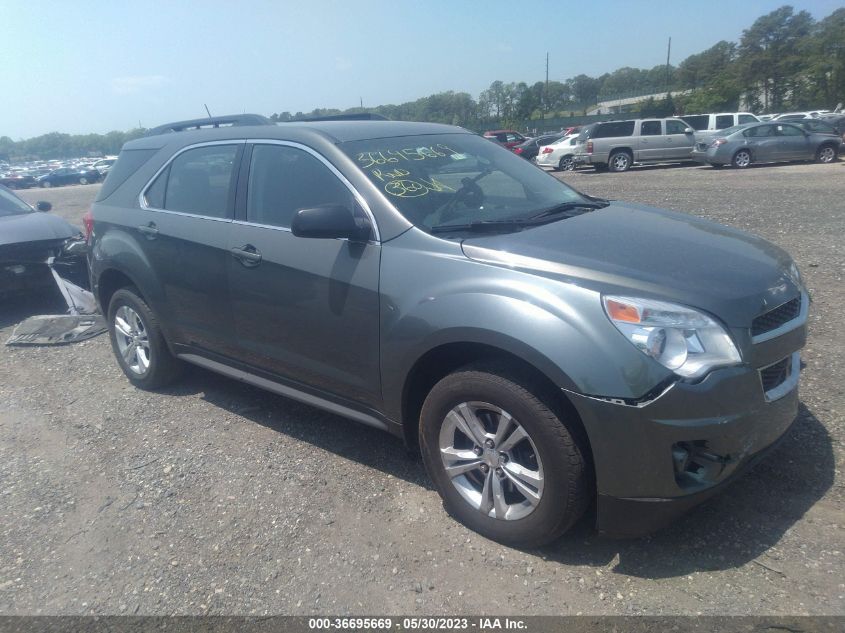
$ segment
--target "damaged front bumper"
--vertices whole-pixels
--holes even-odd
[[[6,294],[27,291],[55,286],[52,274],[47,263],[53,257],[53,264],[60,276],[83,288],[89,288],[88,270],[86,257],[87,245],[82,235],[59,240],[48,240],[17,243],[0,246],[0,294]]]
[[[789,371],[779,389],[767,392],[762,389],[760,370],[745,366],[715,370],[698,383],[675,382],[651,401],[635,404],[569,392],[570,399],[580,415],[589,436],[595,467],[598,498],[597,525],[599,531],[615,536],[628,537],[640,536],[654,531],[720,490],[763,455],[783,437],[797,415],[799,358],[796,352],[789,356]]]

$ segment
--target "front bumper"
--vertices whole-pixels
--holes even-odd
[[[759,370],[744,366],[715,370],[696,384],[676,382],[651,402],[635,404],[570,393],[570,398],[580,415],[589,436],[595,467],[598,498],[597,525],[599,531],[622,537],[640,536],[656,530],[720,490],[763,454],[783,436],[797,415],[798,401],[797,377],[800,367],[796,353],[791,388],[785,393],[781,390],[774,401],[763,392]]]

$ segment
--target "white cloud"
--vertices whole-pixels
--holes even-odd
[[[167,77],[160,75],[146,75],[144,76],[133,76],[117,77],[112,79],[112,91],[119,95],[124,95],[135,94],[143,91],[159,89],[170,81]]]

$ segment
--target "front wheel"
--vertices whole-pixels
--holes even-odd
[[[42,188],[50,188],[52,185],[53,184],[49,181],[44,181],[40,183],[40,184]]]
[[[526,382],[493,369],[469,367],[449,375],[436,384],[426,399],[421,413],[419,439],[426,468],[437,488],[449,513],[472,530],[499,542],[520,547],[536,547],[556,539],[580,518],[588,503],[590,489],[586,453],[567,425],[573,423],[556,414]]]
[[[827,145],[822,147],[818,150],[815,158],[816,162],[822,163],[826,164],[834,162],[837,158],[837,151],[833,146]]]
[[[181,375],[183,364],[170,353],[156,317],[144,300],[136,292],[134,288],[122,288],[114,293],[108,307],[108,327],[113,350],[119,365],[130,382],[137,387],[148,390],[158,388],[173,382]]]

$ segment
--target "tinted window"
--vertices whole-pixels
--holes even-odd
[[[220,218],[227,217],[227,212],[235,157],[238,149],[238,145],[215,145],[188,150],[177,156],[170,165],[165,192],[163,209]]]
[[[165,170],[161,172],[152,185],[145,191],[144,198],[147,206],[158,209],[164,209],[164,204],[165,194],[170,167],[168,166]]]
[[[4,187],[0,186],[0,216],[4,216],[28,213],[33,210],[25,203]]]
[[[634,121],[622,121],[620,122],[613,122],[598,124],[592,134],[592,138],[603,138],[625,136],[630,136],[633,134],[635,123]]]
[[[157,152],[153,149],[146,150],[125,150],[121,152],[117,160],[110,169],[102,187],[95,201],[100,201],[105,199],[109,196],[124,182],[144,164],[148,161],[151,156]]]
[[[255,223],[289,228],[298,209],[336,204],[353,209],[353,197],[351,192],[325,164],[304,150],[281,145],[256,145],[253,150],[250,168],[247,207],[247,220]]]
[[[641,128],[640,132],[641,136],[645,136],[658,135],[662,134],[661,123],[660,121],[645,121],[641,123]]]
[[[699,131],[708,129],[709,125],[709,115],[694,115],[690,116],[684,116],[683,119],[694,129]]]
[[[733,115],[720,115],[716,117],[715,127],[720,130],[728,128],[734,126],[734,119]]]
[[[816,132],[830,134],[836,134],[836,131],[833,126],[828,123],[811,119],[803,121],[797,123],[804,128],[811,131]]]
[[[738,117],[738,123],[741,124],[756,122],[759,120],[752,115],[746,114],[739,114]]]
[[[676,120],[666,120],[666,134],[685,134],[686,126],[684,122]]]

